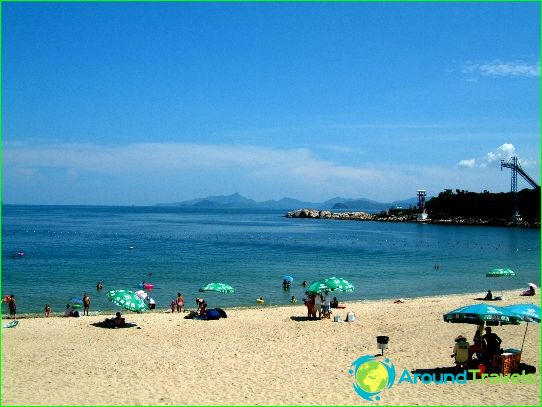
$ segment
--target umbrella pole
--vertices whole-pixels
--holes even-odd
[[[528,327],[528,322],[527,322],[525,331],[521,347],[521,352],[522,352],[524,344],[524,342],[525,340]]]

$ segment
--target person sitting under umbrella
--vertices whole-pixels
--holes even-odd
[[[485,330],[486,333],[482,336],[482,346],[485,351],[486,363],[490,365],[493,361],[493,356],[500,354],[500,348],[502,341],[500,337],[496,334],[492,332],[492,327],[486,327]]]
[[[469,352],[469,344],[467,341],[465,336],[460,335],[455,338],[456,343],[453,350],[452,358],[455,357],[455,363],[456,365],[454,371],[457,373],[461,368],[466,369],[468,368],[468,362],[470,357]]]

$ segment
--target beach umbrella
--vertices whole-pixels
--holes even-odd
[[[506,277],[515,276],[516,274],[515,272],[508,268],[505,269],[501,268],[496,268],[486,274],[486,277]]]
[[[331,289],[331,291],[352,292],[354,291],[354,285],[349,282],[343,278],[331,277],[323,280],[325,284],[329,286]]]
[[[522,351],[527,331],[529,322],[540,323],[540,307],[536,305],[532,304],[514,304],[516,305],[511,305],[503,307],[503,308],[515,313],[520,316],[523,321],[527,322],[523,339],[521,347],[521,351]]]
[[[516,276],[515,272],[508,268],[496,268],[486,273],[486,277],[493,277],[491,278],[500,277],[511,277]],[[501,288],[502,292],[503,288]]]
[[[332,277],[321,280],[318,280],[313,282],[307,287],[306,292],[308,294],[319,294],[326,291],[335,291],[350,292],[354,291],[354,286],[346,280],[342,278]]]
[[[308,286],[306,290],[306,294],[319,294],[324,291],[329,290],[330,290],[330,287],[322,280],[318,280],[313,282]]]
[[[137,290],[139,291],[135,291],[136,296],[137,295],[144,300],[146,299],[148,295],[145,291],[141,290]]]
[[[444,321],[454,323],[467,323],[481,325],[485,323],[495,323],[500,325],[515,324],[519,324],[521,317],[516,313],[501,307],[481,303],[458,308],[443,315]]]
[[[109,300],[117,305],[121,306],[128,310],[136,312],[140,312],[148,309],[147,305],[142,298],[132,291],[128,290],[110,290],[106,295]]]
[[[199,289],[200,292],[209,291],[211,291],[223,293],[234,293],[235,289],[231,286],[227,284],[212,282],[214,283],[210,283],[203,287]]]
[[[78,297],[72,297],[69,301],[73,309],[74,308],[81,308],[83,304],[83,302],[82,298]]]
[[[286,276],[285,277],[284,275],[283,280],[289,281],[287,282],[292,283],[294,279],[292,276],[288,275]]]

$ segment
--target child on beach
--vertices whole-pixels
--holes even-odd
[[[183,294],[179,292],[177,295],[177,312],[181,312],[182,309],[184,313],[184,299],[182,295]]]
[[[170,307],[171,305],[171,312],[174,313],[176,309],[177,305],[177,303],[176,299],[173,299],[171,302]]]

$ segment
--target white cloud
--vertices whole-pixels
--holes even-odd
[[[472,159],[465,159],[458,162],[457,166],[463,168],[474,168],[476,164],[476,160],[474,158]]]
[[[246,145],[167,143],[141,143],[118,146],[100,146],[92,144],[58,144],[42,145],[4,143],[3,170],[5,196],[16,202],[51,203],[150,204],[188,199],[201,196],[238,192],[256,200],[277,199],[286,196],[315,201],[325,200],[333,196],[366,197],[384,202],[414,196],[416,189],[427,189],[429,194],[436,194],[445,188],[459,188],[476,190],[476,185],[483,185],[483,189],[494,189],[499,187],[488,184],[486,171],[471,171],[468,177],[456,168],[410,166],[378,162],[349,165],[323,158],[308,148],[268,148]],[[472,168],[489,162],[489,156],[496,160],[516,152],[514,146],[506,143],[484,157],[463,160],[457,165]],[[497,178],[495,182],[507,186]],[[55,185],[54,192],[47,185]],[[21,182],[23,176],[31,179]]]
[[[500,160],[507,160],[516,154],[516,150],[514,145],[510,143],[505,143],[500,146],[494,151],[490,151],[483,157],[477,159],[473,158],[469,159],[464,159],[458,162],[456,166],[463,168],[486,168],[494,164],[500,164]]]
[[[321,190],[343,184],[360,185],[380,178],[381,174],[377,171],[342,165],[333,161],[322,159],[307,148],[278,149],[258,147],[249,145],[224,145],[169,143],[165,144],[151,143],[140,143],[120,146],[107,147],[90,144],[60,144],[36,146],[17,144],[4,145],[3,164],[7,169],[15,169],[20,172],[27,168],[35,168],[44,174],[53,170],[58,170],[66,176],[65,180],[71,183],[76,182],[81,174],[88,173],[103,179],[103,175],[161,178],[178,178],[191,171],[205,177],[226,177],[232,179],[240,173],[239,183],[248,182],[263,184],[279,180],[283,184],[298,188]]]
[[[540,77],[540,62],[530,63],[523,61],[508,61],[495,60],[479,63],[467,62],[461,70],[462,73],[467,74],[476,74],[484,76],[503,77]]]

